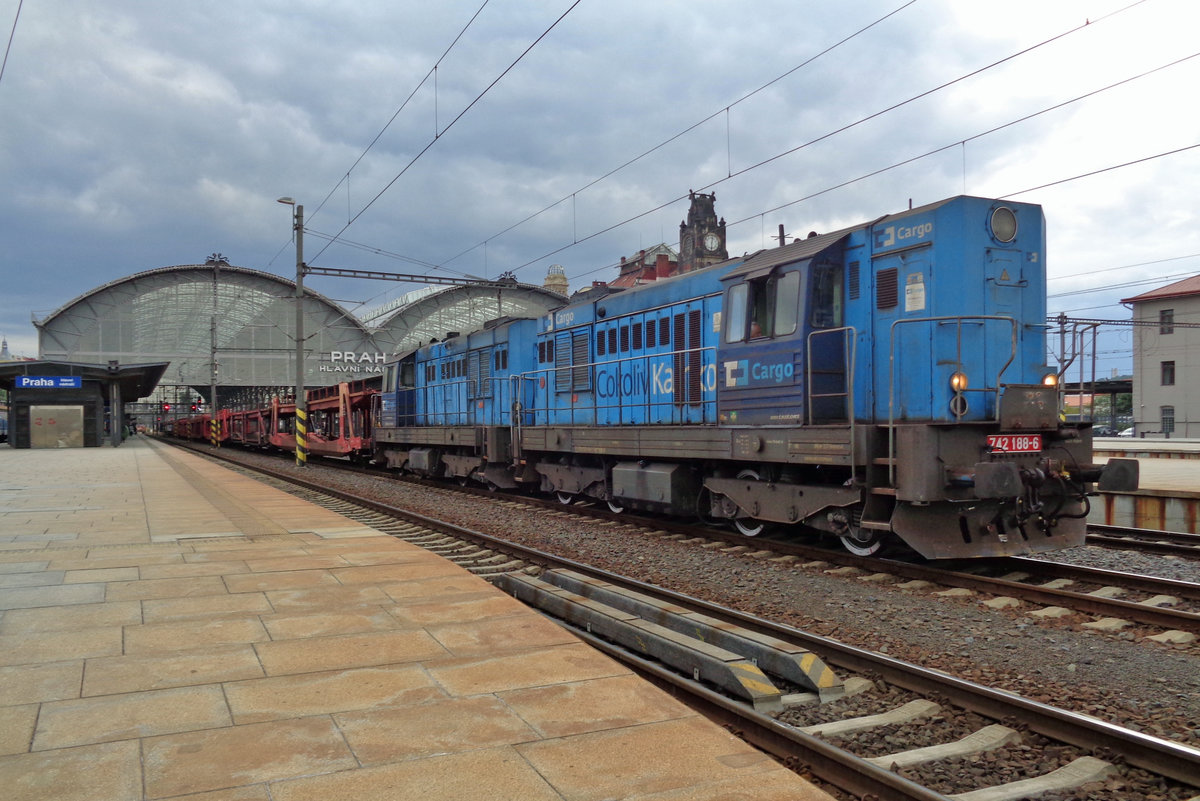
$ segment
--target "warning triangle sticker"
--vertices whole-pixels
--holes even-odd
[[[1000,278],[1001,281],[1007,282],[1011,280],[1009,275],[1007,269],[1003,269]]]

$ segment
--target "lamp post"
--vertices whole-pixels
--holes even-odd
[[[210,440],[213,447],[220,447],[220,426],[217,382],[218,381],[217,342],[217,328],[220,266],[229,264],[228,260],[220,253],[213,253],[207,258],[206,265],[212,266],[213,270],[212,312],[210,320],[210,397],[209,401],[210,423]]]
[[[303,278],[305,272],[305,266],[303,258],[303,205],[298,205],[291,197],[281,197],[277,202],[294,207],[293,227],[296,249],[296,278],[295,282],[296,316],[295,329],[296,351],[295,407],[296,466],[302,467],[306,465],[307,453],[307,413],[304,386]]]

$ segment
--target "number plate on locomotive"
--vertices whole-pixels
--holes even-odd
[[[989,447],[993,452],[1018,453],[1036,453],[1041,451],[1043,446],[1043,439],[1041,434],[999,434],[997,435],[988,435],[987,439]]]

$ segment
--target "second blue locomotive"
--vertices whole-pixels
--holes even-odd
[[[453,335],[407,354],[386,367],[376,445],[377,460],[412,472],[557,493],[563,503],[590,496],[612,506],[728,520],[749,537],[772,525],[836,535],[853,552],[871,555],[890,540],[900,540],[927,558],[1000,555],[1045,551],[1082,544],[1089,497],[1097,481],[1112,489],[1136,487],[1136,462],[1115,461],[1106,471],[1092,464],[1090,428],[1060,423],[1057,376],[1046,359],[1045,220],[1038,205],[958,197],[622,290],[594,289],[540,319],[500,320],[471,335]],[[685,251],[699,247],[686,223],[680,232]]]

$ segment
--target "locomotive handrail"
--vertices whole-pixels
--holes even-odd
[[[513,461],[517,462],[525,457],[521,445],[521,441],[523,422],[523,412],[521,386],[523,378],[523,374],[513,374],[507,377],[511,386],[510,419],[510,445]]]
[[[1066,314],[1059,314],[1060,353],[1056,356],[1061,366],[1056,372],[1058,380],[1059,394],[1059,411],[1062,411],[1066,374],[1075,362],[1079,360],[1079,374],[1078,385],[1081,398],[1091,398],[1092,408],[1088,418],[1094,418],[1094,408],[1099,322],[1073,321],[1070,328],[1070,351],[1067,347],[1068,328]],[[1090,366],[1085,364],[1088,353],[1087,337],[1090,332],[1091,340]],[[1081,401],[1080,410],[1082,419],[1083,407]]]
[[[888,467],[889,483],[894,485],[896,480],[895,429],[896,346],[896,331],[899,325],[921,323],[939,323],[954,322],[956,327],[956,356],[955,371],[962,371],[962,325],[966,321],[978,322],[985,325],[989,321],[1008,322],[1011,330],[1010,354],[1008,359],[995,375],[995,385],[974,389],[966,388],[955,391],[959,394],[966,392],[995,392],[997,397],[994,405],[993,422],[998,420],[1000,379],[1015,359],[1017,350],[1018,328],[1017,321],[1012,317],[1000,315],[965,315],[899,319],[892,322],[890,329],[889,354],[888,439]],[[956,418],[961,419],[964,412],[953,409]]]
[[[824,329],[810,332],[806,339],[806,372],[807,416],[809,425],[814,425],[813,400],[817,398],[838,397],[846,398],[846,418],[849,428],[849,454],[852,468],[856,466],[856,415],[854,401],[854,380],[856,365],[857,339],[857,329],[853,326],[844,326],[836,328]],[[813,341],[817,336],[839,334],[843,336],[843,380],[845,391],[837,393],[812,393],[812,386]],[[848,367],[846,366],[847,342],[848,346]]]

